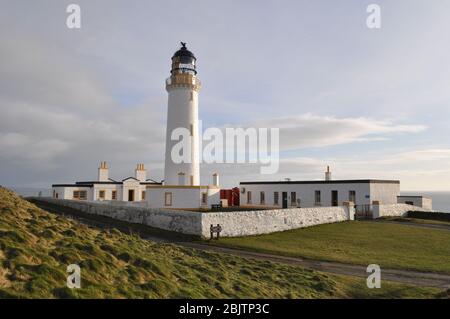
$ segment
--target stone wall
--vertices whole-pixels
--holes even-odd
[[[220,224],[222,228],[221,237],[231,237],[263,234],[330,223],[340,222],[354,219],[354,207],[351,205],[336,207],[299,208],[251,211],[221,212],[216,213],[183,211],[138,207],[131,207],[118,204],[91,202],[87,201],[67,200],[47,198],[35,198],[39,200],[76,209],[86,213],[105,216],[133,223],[139,223],[158,228],[206,238],[210,237],[210,226]]]
[[[201,213],[192,212],[150,208],[134,206],[126,206],[120,203],[102,202],[96,202],[73,200],[66,200],[40,197],[35,199],[48,202],[54,204],[79,210],[86,213],[105,216],[132,223],[138,223],[166,230],[178,232],[190,235],[201,235]]]
[[[391,204],[387,205],[383,204],[379,205],[373,205],[373,219],[378,219],[376,218],[391,216],[397,216],[401,217],[406,216],[407,212],[410,211],[418,211],[433,212],[433,210],[421,207],[405,204],[400,204],[402,203],[398,204]]]
[[[354,210],[353,205],[351,208],[342,206],[342,207],[292,208],[294,209],[284,209],[229,212],[209,213],[203,214],[202,221],[202,233],[205,238],[209,235],[211,224],[215,225],[220,224],[222,228],[221,236],[230,237],[264,234],[306,227],[322,224],[340,222],[354,219]]]

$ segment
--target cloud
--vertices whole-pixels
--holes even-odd
[[[259,128],[263,127],[280,129],[280,150],[292,150],[310,147],[321,147],[361,142],[366,142],[384,140],[389,139],[391,135],[404,133],[409,134],[422,132],[428,128],[424,125],[402,124],[396,123],[386,120],[379,120],[362,117],[349,117],[341,118],[330,116],[322,116],[309,113],[303,115],[256,120],[247,124],[246,127],[254,127]]]
[[[0,70],[0,150],[2,183],[16,185],[22,181],[28,183],[40,178],[43,185],[55,182],[94,178],[97,164],[101,160],[110,161],[113,177],[120,178],[132,174],[135,163],[144,162],[151,169],[153,162],[157,168],[163,159],[165,129],[162,102],[154,99],[147,99],[140,104],[127,107],[122,107],[103,86],[102,80],[92,73],[81,60],[73,56],[55,43],[44,41],[37,41],[30,37],[2,31]]]

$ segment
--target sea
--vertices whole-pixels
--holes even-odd
[[[433,210],[440,212],[450,213],[450,192],[440,191],[441,192],[431,191],[433,192],[427,191],[416,191],[412,192],[401,192],[401,195],[421,195],[431,197],[433,201]],[[51,196],[51,189],[41,188],[14,187],[10,187],[16,192],[23,196],[39,196],[39,193],[41,193],[41,196]]]

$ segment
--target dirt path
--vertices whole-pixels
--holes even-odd
[[[324,261],[314,260],[248,251],[239,249],[221,247],[194,241],[188,236],[180,236],[173,233],[157,230],[153,231],[151,227],[142,227],[142,225],[128,223],[101,216],[88,214],[69,208],[43,202],[33,201],[37,206],[49,212],[61,215],[69,216],[83,223],[104,229],[113,227],[128,233],[132,232],[147,240],[158,242],[170,243],[190,248],[254,259],[263,260],[300,266],[318,271],[367,278],[368,274],[365,266]],[[450,289],[450,275],[416,271],[389,269],[382,269],[381,272],[382,279],[419,286],[445,288]],[[388,222],[393,223],[406,224],[402,222]],[[421,226],[419,223],[412,226]]]

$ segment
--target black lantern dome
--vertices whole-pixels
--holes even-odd
[[[186,44],[187,43],[181,42],[181,48],[177,51],[175,53],[172,58],[172,68],[171,73],[190,73],[195,75],[197,73],[196,68],[196,59],[193,53],[187,49]]]

